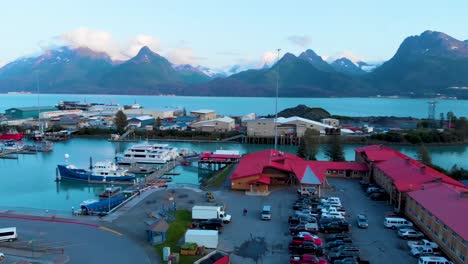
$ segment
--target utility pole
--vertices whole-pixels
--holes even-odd
[[[279,47],[277,50],[277,71],[276,90],[275,109],[274,131],[274,149],[277,150],[278,140],[277,122],[278,114],[278,99],[279,81],[279,66],[280,53],[281,49]]]

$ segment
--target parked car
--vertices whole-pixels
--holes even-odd
[[[300,232],[304,232],[304,231],[313,233],[317,233],[318,231],[318,227],[317,223],[309,223],[305,224],[299,224],[295,226],[291,226],[289,229],[291,234],[294,235],[298,234]]]
[[[403,218],[399,217],[389,216],[390,217],[385,217],[384,222],[384,226],[388,228],[396,229],[402,227],[408,227],[406,226],[412,227],[413,225],[411,222]]]
[[[5,258],[5,257],[4,253],[0,253],[0,262],[2,262]],[[326,262],[325,261],[325,263],[326,263]]]
[[[373,186],[368,188],[367,187],[366,194],[369,195],[373,193],[382,192],[384,192],[384,190],[378,187]]]
[[[370,261],[363,259],[358,256],[353,256],[355,257],[349,257],[339,260],[337,260],[333,263],[336,264],[370,264]]]
[[[292,208],[294,208],[292,209],[296,211],[299,210],[307,209],[311,210],[312,208],[312,206],[305,203],[295,203]]]
[[[410,254],[415,257],[418,258],[421,256],[435,255],[439,255],[440,253],[440,251],[436,248],[434,248],[426,246],[419,246],[411,249]]]
[[[324,213],[320,216],[323,218],[332,218],[343,219],[344,221],[345,217],[344,214],[343,214],[339,212],[327,212],[329,213]]]
[[[331,242],[337,240],[348,239],[350,238],[349,235],[345,234],[331,234],[333,235],[328,235],[325,239],[326,242]]]
[[[331,250],[334,248],[338,247],[342,245],[350,245],[354,242],[349,238],[347,238],[345,239],[332,241],[327,244],[327,248]]]
[[[221,219],[207,219],[209,220],[202,221],[198,223],[198,227],[201,229],[218,230],[222,229],[223,225],[223,220]]]
[[[261,215],[261,219],[264,220],[271,220],[271,206],[269,205],[264,205],[262,208]]]
[[[308,196],[313,196],[317,195],[317,189],[314,187],[300,187],[302,188],[298,188],[297,191],[298,195],[303,196],[310,197]]]
[[[369,194],[370,199],[376,201],[383,201],[388,199],[388,197],[386,193],[376,192]]]
[[[408,247],[411,249],[418,246],[428,246],[434,248],[439,248],[438,244],[434,242],[432,242],[426,239],[421,239],[423,240],[409,241],[407,243]]]
[[[359,257],[359,252],[351,251],[343,251],[341,252],[330,252],[328,255],[328,259],[330,263],[335,263],[335,261],[347,258]]]
[[[327,224],[319,226],[319,231],[323,232],[324,233],[337,233],[348,232],[349,230],[349,224],[342,222],[332,222]]]
[[[323,208],[320,210],[322,214],[325,213],[336,212],[342,214],[344,217],[346,214],[346,213],[344,209],[337,207],[329,206],[331,207],[327,207]]]
[[[319,256],[323,255],[323,248],[314,244],[313,242],[305,241],[301,244],[298,244],[291,242],[288,246],[289,253],[302,255],[303,254],[313,254],[317,256]]]
[[[357,217],[357,226],[360,228],[368,228],[368,220],[366,215],[362,214],[358,214]]]
[[[400,229],[398,232],[398,236],[399,236],[404,239],[413,238],[418,239],[424,237],[424,234],[421,232],[415,230],[411,228],[407,228],[409,229]]]
[[[357,252],[359,253],[360,251],[358,247],[351,244],[343,244],[345,245],[341,245],[332,249],[331,252],[345,252],[343,251],[352,252]]]
[[[298,255],[292,256],[291,255],[289,264],[304,264],[302,263],[311,264],[327,264],[327,262],[325,259],[319,258],[313,255],[309,254],[306,254],[302,255]]]

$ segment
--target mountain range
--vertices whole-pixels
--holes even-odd
[[[468,98],[468,40],[461,41],[440,32],[426,31],[419,35],[406,38],[391,59],[371,71],[372,65],[362,61],[354,62],[347,58],[340,58],[330,63],[324,60],[312,50],[308,49],[297,56],[288,52],[276,63],[270,67],[266,65],[260,69],[252,69],[239,72],[239,66],[233,67],[226,73],[218,73],[206,67],[189,65],[174,65],[165,58],[146,47],[142,48],[135,57],[123,62],[113,62],[107,54],[93,51],[87,48],[77,48],[63,47],[47,51],[36,57],[18,59],[0,68],[0,92],[17,91],[35,92],[40,88],[41,93],[83,93],[106,94],[162,94],[216,96],[275,96],[277,79],[279,82],[279,95],[285,97],[335,97],[393,95],[421,97],[438,95],[438,94]]]

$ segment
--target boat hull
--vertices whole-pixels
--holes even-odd
[[[0,140],[22,140],[24,136],[24,134],[22,133],[3,133],[5,134],[0,134]]]
[[[94,175],[85,170],[81,169],[70,169],[68,168],[64,165],[58,165],[58,170],[61,178],[76,180],[85,181],[91,181],[114,182],[125,182],[132,181],[135,179],[135,175],[119,176],[108,176]]]

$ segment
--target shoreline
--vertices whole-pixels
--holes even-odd
[[[128,142],[151,141],[176,142],[206,143],[232,143],[244,145],[269,145],[267,144],[253,144],[243,143],[236,141],[211,140],[209,139],[195,139],[161,138],[149,138],[139,137],[141,138],[134,141],[110,141],[109,139],[111,134],[100,134],[98,135],[73,135],[70,139],[77,138],[87,138],[104,139],[110,142],[123,143]],[[395,142],[375,141],[357,142],[347,141],[345,136],[341,143],[344,145],[377,145],[402,146],[419,146],[422,144],[400,143]],[[463,142],[459,142],[443,143],[438,142],[436,143],[424,143],[425,146],[437,147],[438,146],[468,146],[468,141]],[[320,142],[320,144],[328,144],[325,142]]]

